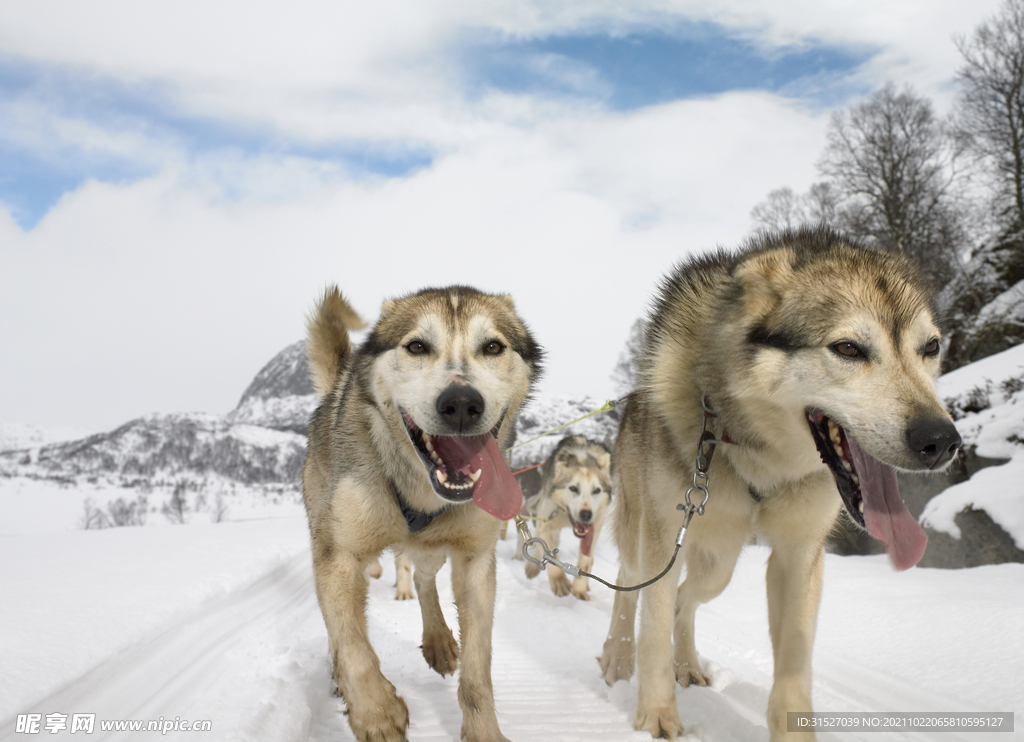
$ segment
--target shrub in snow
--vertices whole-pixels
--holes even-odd
[[[190,509],[187,502],[186,495],[187,486],[184,481],[180,481],[175,486],[171,498],[162,506],[161,511],[170,522],[176,524],[183,524],[185,521],[185,515]]]

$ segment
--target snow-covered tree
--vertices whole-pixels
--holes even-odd
[[[646,326],[643,319],[637,319],[632,325],[626,342],[611,373],[611,379],[616,395],[621,398],[634,389],[636,384],[638,369],[637,363],[644,341]]]

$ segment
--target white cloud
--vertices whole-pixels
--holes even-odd
[[[315,167],[269,160],[230,172],[249,175],[258,186],[233,199],[223,196],[219,174],[204,182],[201,168],[118,187],[93,183],[66,197],[31,233],[4,226],[0,297],[0,327],[8,353],[0,361],[0,405],[17,419],[60,420],[109,425],[153,409],[223,411],[231,407],[251,376],[274,352],[301,336],[303,315],[324,283],[337,280],[361,311],[372,317],[383,298],[429,285],[463,282],[511,293],[551,358],[545,386],[556,391],[611,395],[608,376],[632,321],[643,311],[655,283],[673,261],[691,250],[735,242],[746,230],[750,203],[776,184],[810,177],[809,159],[784,155],[819,134],[817,120],[768,96],[735,95],[718,100],[675,104],[617,116],[564,117],[528,128],[500,127],[409,178],[354,183],[321,178]],[[301,192],[301,198],[262,192],[287,178],[283,193]]]
[[[719,4],[617,3],[411,3],[339,4],[82,3],[41,1],[0,5],[0,50],[11,56],[69,66],[167,90],[182,111],[235,125],[256,123],[307,141],[381,140],[435,148],[434,164],[403,179],[352,179],[342,166],[290,154],[190,151],[164,132],[84,120],[30,98],[17,100],[24,140],[45,148],[47,139],[149,163],[155,176],[126,186],[89,182],[66,197],[32,230],[24,233],[0,210],[0,414],[5,420],[107,426],[153,410],[227,411],[264,361],[303,334],[303,315],[325,283],[337,281],[363,313],[372,317],[383,298],[429,285],[463,282],[514,294],[521,312],[549,352],[547,390],[610,396],[609,374],[633,321],[672,262],[694,250],[734,244],[749,230],[749,208],[782,184],[803,191],[814,179],[828,112],[810,111],[765,93],[731,94],[614,114],[595,105],[494,94],[468,102],[441,50],[473,30],[526,35],[680,13],[733,25],[777,42],[813,36],[831,41],[878,44],[886,48],[865,73],[880,81],[906,73],[927,94],[949,80],[957,62],[950,34],[971,29],[991,9],[959,2],[733,4],[724,12]]]
[[[669,27],[672,17],[719,23],[763,45],[791,44],[813,39],[830,43],[881,47],[880,55],[863,71],[871,88],[893,76],[918,86],[925,95],[942,94],[958,61],[950,36],[970,29],[999,6],[997,1],[922,0],[822,3],[811,0],[784,3],[638,2],[479,2],[475,0],[357,4],[273,2],[139,2],[108,0],[84,4],[65,0],[0,4],[0,48],[10,55],[44,63],[60,63],[130,83],[163,85],[182,112],[274,127],[295,137],[315,139],[399,137],[442,144],[457,143],[466,125],[472,125],[478,113],[461,98],[459,71],[450,53],[466,38],[497,33],[525,37],[593,28]]]

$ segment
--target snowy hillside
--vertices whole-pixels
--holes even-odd
[[[307,364],[305,341],[299,341],[285,348],[260,370],[243,394],[237,406],[226,418],[229,423],[258,425],[305,435],[309,420],[317,404]]]
[[[1004,464],[983,469],[967,481],[950,487],[929,502],[921,516],[922,525],[961,538],[961,530],[955,518],[966,509],[983,510],[1011,536],[1018,549],[1024,550],[1024,343],[947,374],[940,378],[937,390],[953,413],[965,447],[973,447],[979,456],[1007,460]]]
[[[9,426],[8,443],[0,447],[0,478],[24,478],[79,485],[100,483],[127,488],[166,488],[184,480],[199,488],[203,482],[231,482],[241,486],[274,485],[298,494],[302,462],[305,454],[305,431],[317,401],[311,387],[303,342],[286,347],[257,374],[235,409],[223,417],[202,413],[152,415],[129,422],[113,431],[57,442],[40,431]],[[517,421],[516,440],[521,443],[601,407],[606,400],[541,396],[529,401]],[[564,434],[577,433],[608,443],[614,440],[618,417],[614,410],[585,420],[548,437],[517,447],[513,452],[513,465],[525,466],[543,460]]]
[[[45,445],[37,448],[0,452],[0,474],[71,482],[86,481],[131,486],[143,483],[153,486],[172,484],[178,480],[214,475],[244,483],[265,482],[292,482],[298,479],[305,453],[305,436],[255,425],[230,425],[216,415],[194,414],[156,415],[132,421],[109,433],[98,434],[79,440]]]

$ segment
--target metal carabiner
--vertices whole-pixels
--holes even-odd
[[[580,576],[580,569],[577,565],[563,563],[556,557],[558,549],[550,550],[546,542],[539,538],[535,537],[529,539],[525,542],[522,550],[524,558],[543,569],[547,562],[566,573],[576,577]],[[542,558],[538,559],[529,553],[529,547],[534,544],[539,544],[545,553]]]

